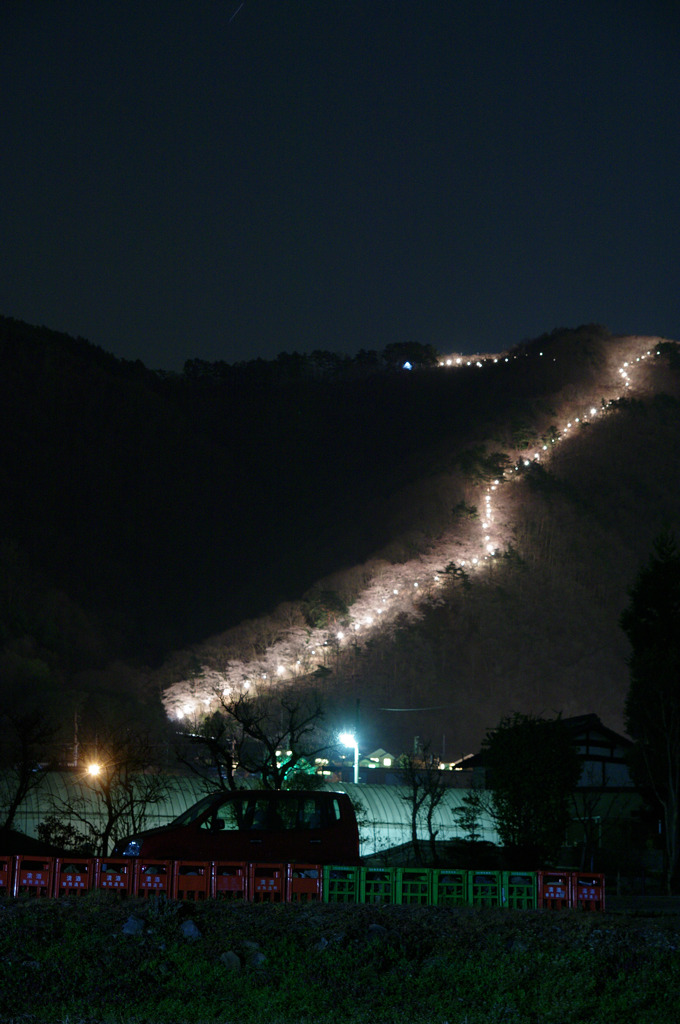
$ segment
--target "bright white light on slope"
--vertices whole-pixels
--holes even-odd
[[[540,454],[536,451],[533,456],[519,455],[516,464],[507,471],[502,474],[500,479],[487,484],[485,489],[487,493],[483,494],[484,488],[480,488],[479,498],[483,495],[486,503],[481,524],[483,532],[479,545],[479,556],[468,560],[467,564],[480,569],[484,563],[494,559],[498,556],[500,550],[498,546],[494,547],[490,539],[488,531],[495,522],[496,517],[492,512],[491,498],[490,494],[506,479],[511,479],[512,469],[517,472],[524,466],[529,466],[531,457],[535,461],[540,461]],[[374,627],[380,628],[380,620],[373,615],[380,616],[384,611],[387,613],[382,621],[398,610],[398,603],[393,601],[388,597],[383,597],[375,587],[373,600],[370,602],[370,587],[364,595],[364,609],[369,602],[374,605],[381,602],[384,607],[368,615],[365,609],[363,617],[359,617],[358,621],[352,627],[352,632],[357,633],[362,629]],[[414,577],[422,571],[422,566],[417,569],[414,561],[406,571],[410,577],[410,581],[404,581],[402,585],[393,587],[392,593],[396,596],[401,596],[402,603],[405,597],[408,605],[408,593],[413,594],[410,604],[416,616],[419,603],[414,592],[419,589],[419,583],[414,581]],[[288,667],[293,675],[298,676],[305,668],[308,649],[305,647],[306,652],[303,659],[295,661],[295,653],[291,651],[292,657],[289,666],[279,665],[272,672],[277,676],[286,676]],[[631,366],[634,361],[638,362],[646,357],[644,355],[632,358],[621,366],[618,371],[622,379],[622,384],[627,389],[632,388],[632,382],[626,368]],[[588,421],[588,416],[595,417],[599,408],[592,406],[588,413],[584,413],[583,417],[575,417],[574,422],[570,421],[563,429],[562,437],[566,438],[575,425]],[[183,704],[179,711],[176,707],[169,713],[181,719],[188,715],[196,714],[196,699],[193,703]],[[323,643],[323,647],[327,648],[331,642],[327,630],[318,630],[318,640]],[[556,444],[561,438],[553,437],[540,447],[543,452],[547,451],[551,445]],[[202,704],[208,705],[212,702],[201,695],[197,697],[198,703],[198,711],[202,712]],[[240,679],[238,685],[239,690],[247,690],[251,683]],[[606,408],[614,403],[615,398],[608,401],[603,400],[602,407],[599,411],[604,412]],[[432,577],[436,583],[441,582],[441,578],[437,572]],[[647,355],[660,355],[659,351],[648,350]],[[344,639],[345,633],[337,633],[338,640]],[[456,361],[459,366],[464,362],[459,356]],[[267,680],[267,673],[261,675],[262,680]],[[460,566],[466,566],[466,561],[459,561]],[[447,561],[455,554],[452,549]],[[474,360],[468,360],[467,365],[471,366]],[[447,365],[451,365],[452,359],[447,359]],[[510,361],[510,357],[505,357],[505,363]],[[223,690],[225,696],[231,690]],[[312,649],[311,654],[315,655],[316,651]],[[482,365],[481,359],[476,365]],[[191,697],[195,696],[190,689]],[[494,362],[500,361],[494,358]],[[404,594],[400,595],[403,589]]]

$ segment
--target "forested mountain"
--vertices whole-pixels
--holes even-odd
[[[118,689],[130,703],[159,706],[159,691],[172,694],[176,710],[206,681],[267,669],[321,686],[339,713],[349,714],[360,698],[366,745],[404,746],[416,732],[451,758],[475,748],[484,730],[510,710],[573,714],[593,711],[619,729],[627,678],[625,642],[617,621],[633,576],[660,528],[680,522],[680,376],[675,345],[654,339],[613,338],[601,327],[560,330],[496,356],[442,367],[425,346],[405,346],[348,359],[321,352],[231,366],[193,361],[177,376],[118,360],[82,340],[3,318],[0,322],[0,630],[4,686],[32,684],[60,693]],[[376,600],[385,604],[382,622],[371,614]],[[437,711],[378,711],[387,707]]]

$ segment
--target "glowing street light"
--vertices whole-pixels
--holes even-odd
[[[359,777],[359,756],[358,743],[355,737],[352,733],[343,732],[339,736],[339,742],[345,746],[352,747],[354,751],[354,783],[358,785]]]
[[[95,777],[99,775],[101,771],[101,765],[97,763],[92,763],[87,766],[87,772],[89,776]]]

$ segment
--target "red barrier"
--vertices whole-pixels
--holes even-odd
[[[29,855],[17,855],[15,859],[14,872],[13,893],[15,897],[22,894],[43,897],[51,897],[53,893],[54,865],[54,858],[48,857],[37,857]]]
[[[248,873],[248,862],[229,862],[217,861],[212,863],[211,880],[211,894],[213,898],[232,899],[247,899]]]
[[[97,858],[95,862],[95,888],[99,890],[114,892],[120,895],[131,895],[134,890],[136,861],[131,858]]]
[[[253,902],[283,902],[286,894],[286,872],[284,864],[268,864],[250,863],[249,868],[248,899]]]
[[[323,896],[323,871],[321,865],[292,863],[287,865],[286,890],[286,901],[293,902],[321,901]]]
[[[133,894],[139,897],[144,897],[163,894],[167,896],[172,896],[172,883],[173,879],[172,872],[173,860],[155,860],[153,861],[138,861],[136,865]]]
[[[205,900],[211,895],[211,862],[174,861],[172,895],[178,900]]]
[[[11,894],[13,857],[9,856],[0,857],[0,896],[7,896]]]
[[[577,908],[588,911],[605,911],[605,874],[592,874],[576,872],[572,874],[572,905]]]
[[[95,887],[96,862],[90,858],[57,858],[55,864],[55,871],[54,892],[55,896],[72,895],[82,895]]]
[[[538,871],[537,875],[538,891],[538,907],[553,909],[564,909],[572,906],[572,896],[571,873],[564,872]]]

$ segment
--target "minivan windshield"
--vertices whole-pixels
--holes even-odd
[[[184,826],[190,824],[207,811],[217,799],[214,793],[205,797],[197,803],[184,812],[171,822],[173,826],[177,825]]]

